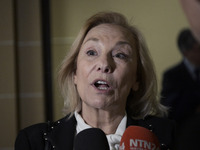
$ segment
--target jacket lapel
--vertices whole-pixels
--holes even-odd
[[[50,127],[51,129],[47,136],[48,141],[51,143],[52,147],[53,147],[58,150],[73,150],[74,139],[76,132],[76,120],[74,116],[73,116],[70,118],[66,117],[56,122]]]

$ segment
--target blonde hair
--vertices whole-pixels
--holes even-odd
[[[125,17],[121,14],[114,12],[101,12],[96,14],[87,20],[85,24],[80,31],[69,52],[66,56],[62,63],[58,76],[58,81],[62,94],[64,98],[64,113],[67,114],[73,113],[76,109],[81,107],[81,103],[80,98],[74,83],[74,74],[76,70],[77,59],[80,49],[82,43],[89,30],[93,29],[92,28],[101,24],[113,24],[118,25],[130,32],[132,36],[135,40],[134,46],[137,51],[138,55],[137,78],[138,83],[139,81],[139,87],[138,91],[131,91],[129,95],[127,100],[127,104],[126,108],[127,114],[133,118],[141,119],[148,115],[163,116],[166,112],[166,108],[162,105],[161,105],[157,99],[157,82],[153,63],[150,57],[150,55],[144,39],[140,32],[133,26],[129,25]]]

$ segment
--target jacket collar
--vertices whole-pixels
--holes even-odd
[[[66,116],[66,117],[56,122],[49,125],[49,132],[47,132],[46,136],[46,140],[49,142],[53,149],[64,150],[68,149],[71,150],[73,149],[74,142],[74,138],[76,133],[76,120],[74,116],[73,116],[69,118],[69,116]]]
[[[74,142],[74,138],[76,134],[76,126],[77,122],[74,115],[71,117],[67,116],[57,122],[51,123],[48,126],[48,131],[49,132],[45,133],[45,140],[49,142],[49,143],[53,149],[66,150],[66,148],[70,150],[74,149],[73,148]],[[148,124],[145,119],[136,120],[131,118],[127,116],[127,127],[130,126],[141,126],[146,128],[152,131],[151,126],[152,128],[151,124]]]

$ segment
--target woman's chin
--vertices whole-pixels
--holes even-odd
[[[104,110],[108,108],[109,104],[108,102],[100,100],[97,100],[93,101],[91,103],[87,103],[87,108],[89,106],[91,108],[97,109],[101,109]]]

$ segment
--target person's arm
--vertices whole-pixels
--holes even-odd
[[[200,42],[200,0],[179,0],[183,9],[184,12],[188,20],[191,27],[191,29],[194,35],[199,42]]]
[[[22,149],[27,150],[31,150],[30,144],[28,140],[28,138],[25,132],[23,131],[21,131],[18,135],[15,142],[15,150],[24,150]]]
[[[44,133],[46,133],[47,124],[45,123],[42,124],[34,125],[21,130],[17,136],[15,143],[15,150],[46,150],[45,147],[49,145],[48,144],[45,140],[44,137]]]

